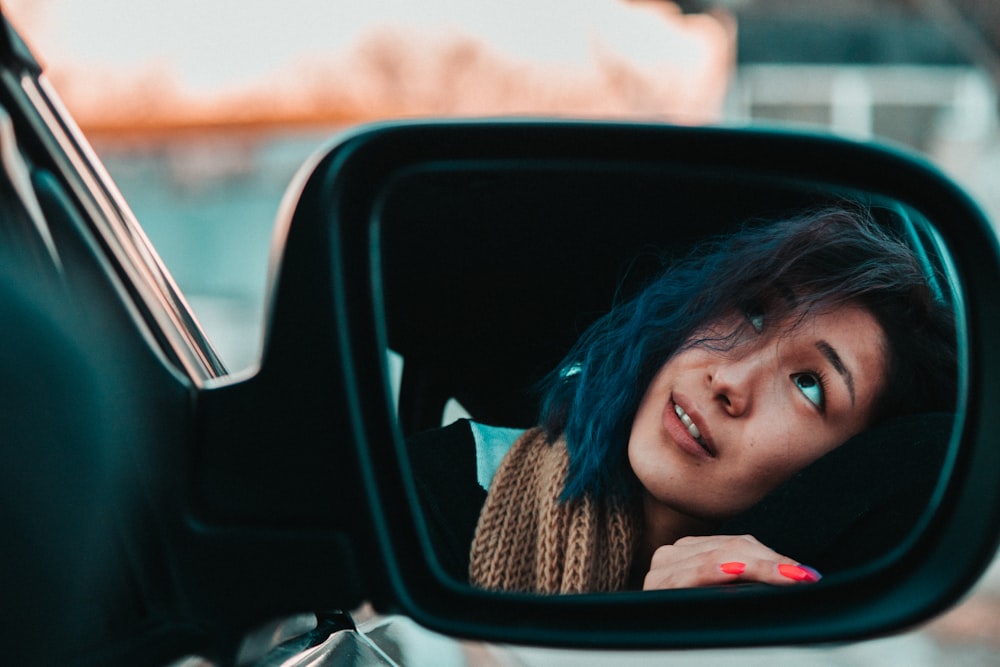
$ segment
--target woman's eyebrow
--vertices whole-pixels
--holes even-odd
[[[853,376],[848,368],[846,367],[837,351],[825,340],[821,340],[816,343],[817,348],[829,362],[846,383],[851,399],[852,407],[855,403],[855,393]]]

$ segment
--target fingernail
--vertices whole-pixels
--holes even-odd
[[[781,575],[796,581],[802,581],[812,583],[818,581],[822,578],[818,571],[808,566],[785,564],[778,564],[778,570]]]
[[[727,574],[736,575],[744,574],[746,567],[746,563],[734,561],[732,562],[723,563],[720,567],[721,571]]]

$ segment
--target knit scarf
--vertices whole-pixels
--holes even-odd
[[[638,514],[622,501],[595,502],[589,495],[570,501],[560,500],[566,477],[569,459],[564,438],[549,444],[543,429],[536,428],[528,431],[516,441],[496,472],[478,521],[470,557],[470,583],[483,589],[557,594],[615,591],[626,587],[639,532]]]

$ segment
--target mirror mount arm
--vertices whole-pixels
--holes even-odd
[[[185,574],[191,581],[185,588],[201,598],[194,604],[234,628],[245,628],[282,612],[331,609],[349,610],[378,596],[377,584],[384,569],[374,527],[383,509],[373,510],[372,476],[358,455],[358,444],[373,437],[366,425],[374,420],[387,424],[390,416],[365,414],[369,404],[358,397],[357,387],[370,383],[381,389],[382,379],[358,377],[358,371],[378,363],[369,356],[357,357],[356,340],[365,340],[357,314],[344,312],[343,308],[370,308],[366,294],[346,295],[343,272],[355,264],[344,259],[337,203],[328,201],[328,165],[338,159],[335,151],[316,167],[279,223],[275,244],[282,252],[274,271],[262,364],[248,377],[215,381],[196,395],[197,444],[191,479],[191,514],[183,548],[199,552],[199,571]],[[234,587],[254,587],[253,595],[231,596]]]

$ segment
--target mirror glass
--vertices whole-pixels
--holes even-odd
[[[443,576],[489,590],[568,593],[747,584],[804,585],[884,562],[902,551],[930,514],[935,492],[945,479],[958,405],[962,306],[948,255],[929,220],[902,201],[808,181],[670,164],[543,161],[453,161],[425,164],[398,174],[382,192],[374,220],[388,341],[399,376],[396,408],[428,546]]]

